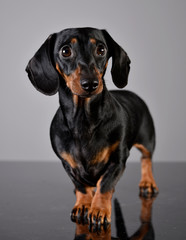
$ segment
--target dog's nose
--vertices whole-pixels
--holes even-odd
[[[81,85],[82,89],[88,92],[92,92],[96,90],[98,88],[99,82],[97,79],[91,80],[93,79],[82,79],[80,83],[81,83]]]

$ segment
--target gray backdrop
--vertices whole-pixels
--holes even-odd
[[[0,160],[58,160],[51,148],[49,137],[49,128],[51,120],[58,106],[58,100],[57,96],[48,97],[36,91],[30,83],[24,70],[28,61],[40,46],[51,33],[56,32],[68,27],[80,27],[87,26],[106,29],[113,37],[127,52],[131,60],[131,69],[128,86],[126,88],[139,94],[148,104],[154,118],[157,134],[157,145],[154,157],[154,161],[185,161],[186,119],[185,98],[186,46],[186,0],[158,0],[154,1],[148,0],[115,0],[96,0],[92,1],[84,0],[73,1],[55,0],[15,0],[1,0],[0,5],[0,59],[1,63],[0,80]],[[109,89],[115,88],[111,81],[109,68],[105,78]],[[140,155],[134,149],[129,159],[138,160]]]

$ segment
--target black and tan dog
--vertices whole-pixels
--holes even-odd
[[[76,202],[72,212],[72,218],[83,217],[88,218],[90,223],[101,224],[111,221],[111,201],[115,186],[125,168],[125,164],[132,146],[137,147],[142,153],[141,166],[142,164],[142,176],[139,186],[141,191],[152,193],[158,191],[157,187],[152,174],[152,164],[151,160],[155,145],[155,133],[152,118],[146,105],[138,96],[131,92],[127,91],[108,91],[105,85],[104,76],[109,58],[112,57],[112,66],[111,73],[114,84],[119,88],[124,88],[127,84],[130,67],[130,60],[126,53],[112,38],[105,30],[101,30],[90,28],[76,28],[72,29],[67,29],[51,35],[47,39],[29,62],[26,70],[31,81],[38,91],[48,95],[53,95],[58,91],[60,106],[52,122],[50,132],[52,145],[55,152],[62,161],[64,167],[75,186],[76,198]]]

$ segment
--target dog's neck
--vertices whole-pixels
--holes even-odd
[[[63,113],[63,115],[70,130],[77,133],[78,134],[81,132],[86,132],[84,131],[90,132],[98,126],[103,119],[104,121],[105,113],[109,114],[109,107],[110,103],[108,101],[109,98],[107,96],[109,93],[105,85],[102,92],[102,93],[93,96],[89,98],[83,98],[79,96],[75,95],[72,94],[70,90],[61,86],[59,90],[59,95],[60,107]]]

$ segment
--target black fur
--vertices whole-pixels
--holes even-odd
[[[27,66],[26,70],[31,81],[36,88],[43,93],[50,95],[59,92],[59,98],[60,106],[52,122],[50,134],[52,146],[57,156],[61,159],[65,169],[72,180],[75,186],[80,192],[85,193],[85,186],[96,186],[98,181],[102,176],[101,189],[102,193],[113,190],[125,167],[125,164],[132,146],[137,143],[143,145],[152,155],[154,150],[155,142],[155,134],[153,122],[148,109],[144,102],[138,96],[131,92],[127,91],[108,91],[103,78],[106,69],[105,67],[109,58],[112,57],[112,69],[111,71],[114,84],[121,89],[127,85],[130,66],[130,60],[126,53],[112,38],[105,30],[100,30],[91,28],[65,29],[50,36],[36,53]],[[89,85],[98,78],[98,71],[103,85],[99,93],[93,92],[87,92],[78,88],[79,94],[68,85],[64,76],[70,77],[78,68],[80,67],[79,81],[88,80]],[[98,161],[92,165],[91,160],[106,147],[110,147],[117,142],[119,143],[116,149],[110,153],[108,161]],[[75,161],[77,167],[72,167],[61,155],[62,151],[71,155]],[[71,56],[66,58],[61,55],[61,48],[65,45],[70,46],[72,52]],[[96,54],[97,44],[104,44],[106,53],[102,56]],[[95,39],[96,43],[92,44],[89,39]],[[72,44],[73,37],[77,40]],[[76,102],[73,100],[76,95]],[[56,69],[57,64],[59,69]]]

